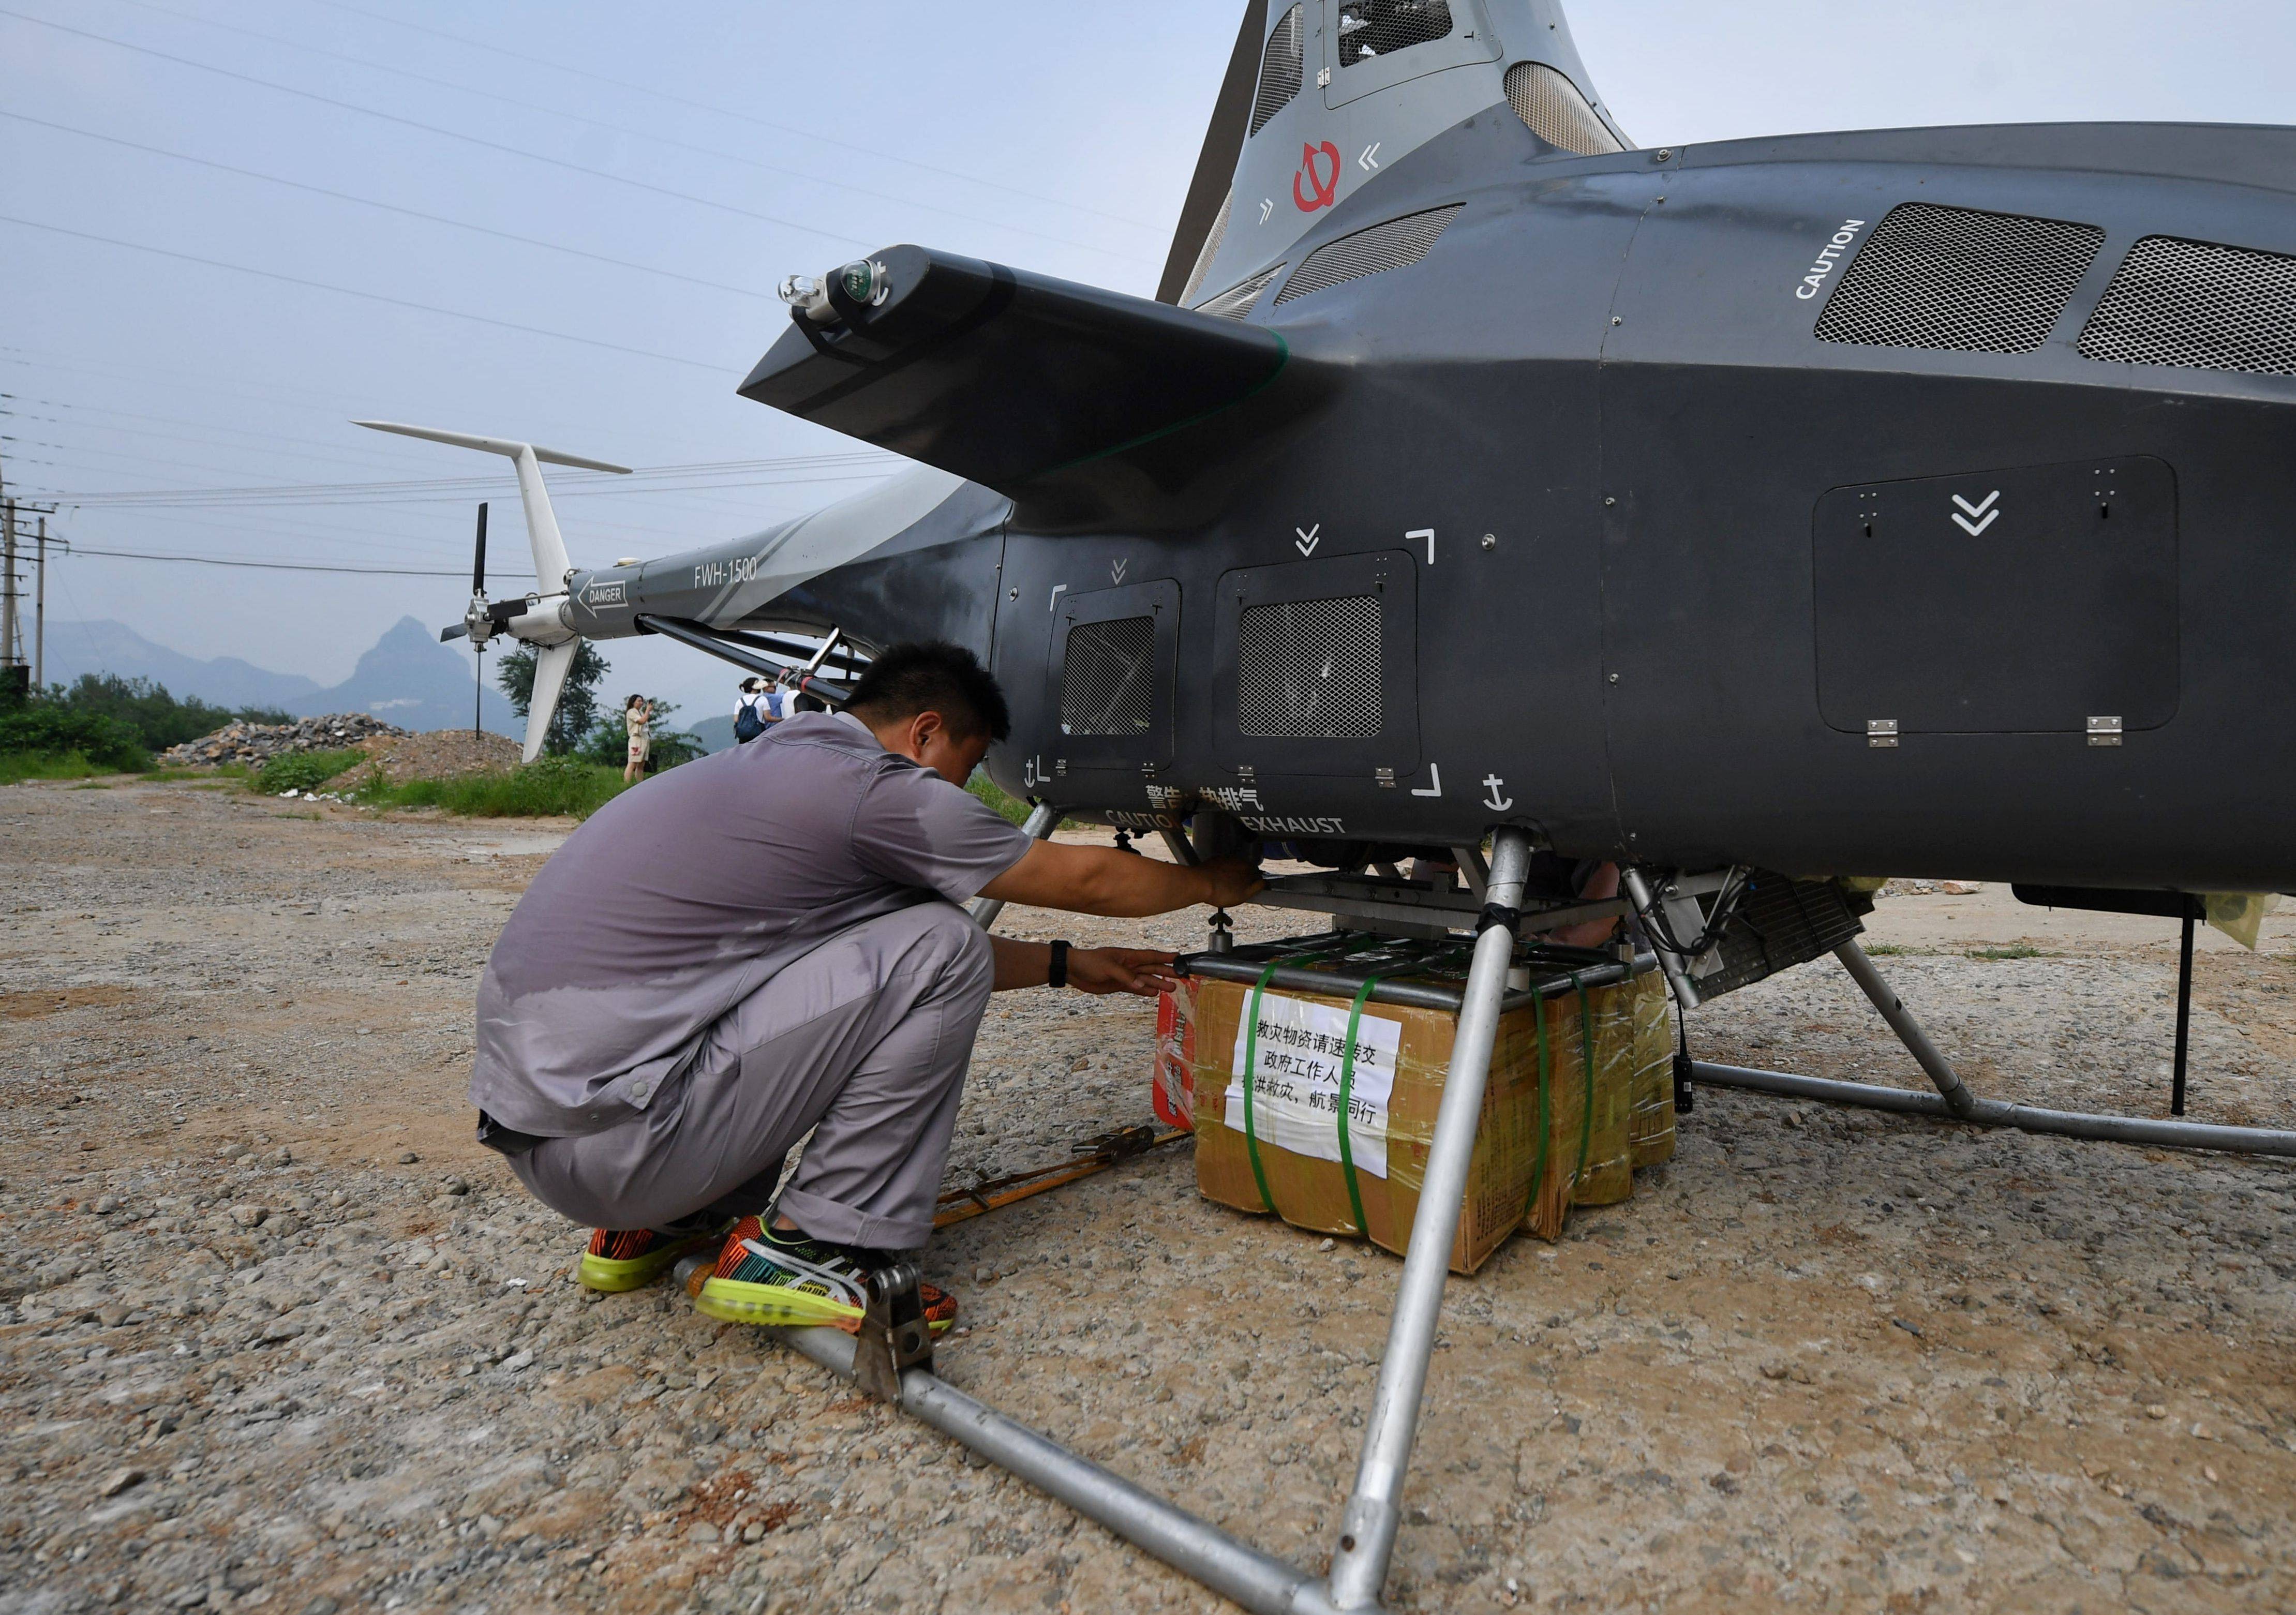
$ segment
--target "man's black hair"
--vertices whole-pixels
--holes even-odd
[[[878,655],[863,673],[846,705],[858,717],[883,721],[906,720],[924,711],[939,711],[954,736],[971,738],[985,733],[994,742],[1006,740],[1012,728],[1009,709],[1001,687],[972,652],[952,643],[934,641],[897,644]]]

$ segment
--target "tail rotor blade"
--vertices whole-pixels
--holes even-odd
[[[485,592],[486,549],[488,512],[488,504],[482,502],[478,505],[472,588],[474,595],[483,595]]]
[[[572,662],[583,642],[578,638],[541,649],[537,654],[522,760],[531,764],[541,753]]]

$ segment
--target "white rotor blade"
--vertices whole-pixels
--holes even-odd
[[[531,764],[540,754],[575,655],[584,642],[578,638],[543,648],[537,652],[535,677],[531,693],[522,761]]]
[[[356,421],[352,423],[374,430],[505,455],[514,461],[539,592],[546,596],[563,588],[570,563],[538,466],[544,463],[619,474],[628,474],[630,468],[508,439],[381,421]]]

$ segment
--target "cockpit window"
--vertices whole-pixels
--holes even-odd
[[[1415,45],[1447,37],[1453,30],[1453,17],[1447,0],[1343,0],[1340,7],[1339,52],[1341,66],[1352,66]]]

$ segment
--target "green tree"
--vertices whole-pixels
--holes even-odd
[[[294,721],[285,711],[246,707],[234,711],[192,697],[176,698],[163,685],[148,679],[92,673],[80,675],[70,686],[51,685],[42,697],[47,702],[112,719],[135,733],[145,749],[156,752],[217,730],[234,718],[257,723],[283,725]]]
[[[555,756],[572,754],[597,724],[596,688],[610,668],[607,660],[586,640],[578,645],[545,740],[545,753]],[[497,684],[522,721],[529,717],[536,676],[537,652],[522,644],[497,658]]]

